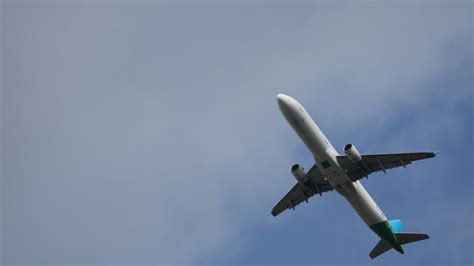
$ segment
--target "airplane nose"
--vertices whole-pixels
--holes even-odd
[[[284,94],[278,94],[277,96],[277,100],[279,104],[283,103],[284,101],[288,99],[288,96]]]
[[[287,95],[283,94],[278,94],[277,97],[277,101],[279,106],[282,111],[288,109],[288,103],[289,97]]]

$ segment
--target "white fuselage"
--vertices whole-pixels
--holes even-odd
[[[318,167],[330,185],[340,194],[345,197],[368,226],[388,220],[386,217],[359,181],[352,182],[346,174],[345,170],[341,168],[337,160],[338,153],[306,111],[296,100],[286,95],[280,94],[277,96],[279,108],[289,123],[312,153]]]

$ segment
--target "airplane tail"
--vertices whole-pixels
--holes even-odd
[[[398,243],[401,245],[415,242],[427,239],[430,237],[427,234],[421,233],[414,233],[400,232],[403,227],[402,221],[398,220],[390,220],[389,222],[393,230]],[[369,256],[373,259],[378,256],[393,248],[385,241],[386,240],[381,239],[370,253]]]

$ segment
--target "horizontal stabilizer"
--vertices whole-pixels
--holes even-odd
[[[395,233],[395,235],[398,241],[401,245],[410,243],[427,239],[429,239],[429,237],[427,234],[421,233],[407,233],[403,232],[405,233]]]
[[[373,259],[378,256],[384,253],[392,248],[385,240],[381,239],[370,253],[369,256]]]
[[[399,244],[401,245],[410,243],[427,239],[430,237],[426,234],[422,233],[395,233],[396,238]],[[373,259],[378,256],[384,253],[392,248],[385,240],[381,239],[370,253],[369,256]]]

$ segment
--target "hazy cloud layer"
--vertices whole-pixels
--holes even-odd
[[[376,175],[363,183],[389,217],[404,219],[409,231],[427,231],[432,237],[431,241],[407,247],[405,256],[390,253],[375,262],[384,263],[472,263],[472,94],[473,53],[472,4],[389,4],[264,4],[74,3],[15,3],[3,3],[2,28],[2,232],[3,261],[7,264],[26,263],[86,264],[187,263],[365,263],[376,239],[343,199],[334,193],[310,200],[310,204],[275,219],[270,214],[270,208],[295,184],[288,170],[293,161],[311,167],[311,157],[278,111],[275,95],[284,92],[300,100],[337,148],[348,142],[356,143],[362,152],[386,152],[441,149],[441,157],[382,175]]]

